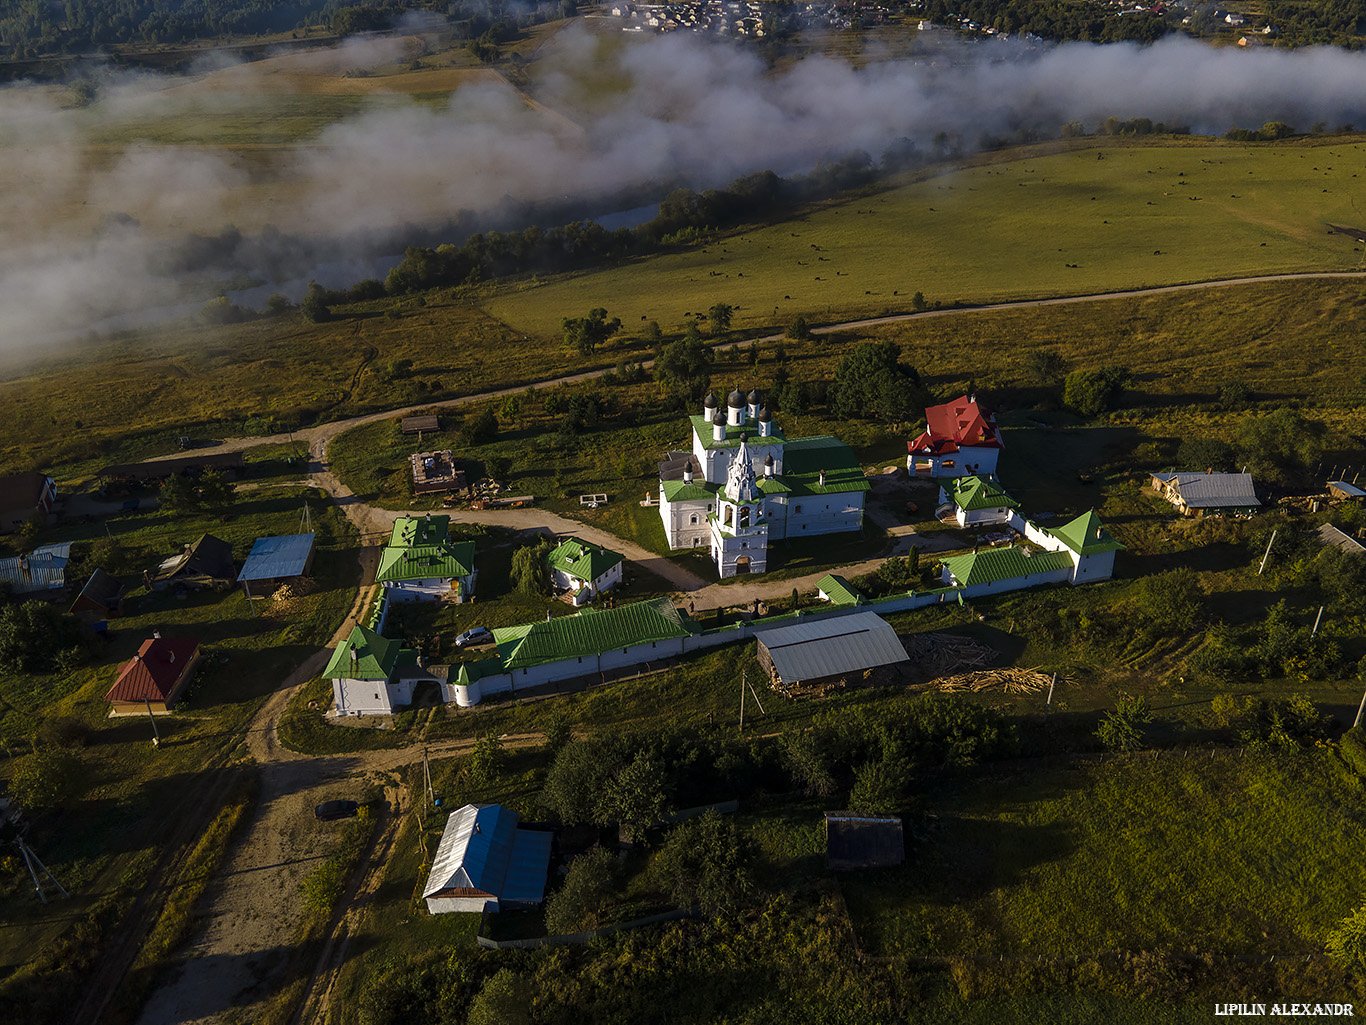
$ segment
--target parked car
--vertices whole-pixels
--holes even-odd
[[[359,806],[357,802],[349,800],[330,800],[317,805],[314,810],[315,819],[327,821],[357,816]]]
[[[462,649],[469,646],[492,643],[494,638],[490,630],[483,627],[475,627],[465,631],[455,639],[455,646]]]

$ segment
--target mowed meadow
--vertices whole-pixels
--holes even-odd
[[[779,223],[726,234],[708,244],[544,282],[511,284],[487,304],[491,313],[525,332],[552,335],[563,316],[604,304],[628,326],[655,319],[667,330],[721,302],[733,305],[736,328],[784,325],[799,313],[816,322],[907,311],[917,290],[931,303],[976,303],[1102,292],[1261,274],[1361,268],[1364,256],[1349,237],[1329,232],[1328,223],[1354,225],[1363,220],[1352,204],[1366,182],[1366,146],[1354,136],[1279,144],[1238,144],[1204,138],[1135,143],[1085,139],[1028,156],[995,155],[969,166],[944,166],[905,184],[868,190]]]

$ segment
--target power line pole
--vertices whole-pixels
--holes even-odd
[[[1045,714],[1044,719],[1047,721],[1051,708],[1051,701],[1053,694],[1057,675],[1055,671],[1052,675],[1046,701]]]
[[[153,742],[153,747],[159,747],[159,733],[154,716],[150,706],[150,698],[144,697],[145,706],[150,719],[154,735]]]
[[[1366,692],[1364,692],[1361,703],[1359,705],[1358,711],[1352,727],[1354,730],[1358,727],[1361,721],[1364,709],[1366,709]]]
[[[47,903],[45,892],[38,874],[39,869],[47,877],[60,893],[64,897],[69,899],[69,894],[45,865],[25,842],[21,836],[15,842],[24,860],[34,884],[36,893],[43,904]]]
[[[1316,636],[1325,607],[1321,605],[1316,618],[1314,626],[1311,632],[1311,639]]]
[[[1262,575],[1266,562],[1277,534],[1277,530],[1273,528],[1273,532],[1268,542],[1268,544],[1259,568],[1258,575]]]
[[[766,712],[753,686],[754,685],[748,685],[749,692],[754,699],[760,710],[762,716],[766,716]]]
[[[746,679],[744,670],[742,670],[742,675],[740,693],[740,710],[739,731],[743,734],[745,695]]]

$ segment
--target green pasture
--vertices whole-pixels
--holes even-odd
[[[1340,139],[1285,145],[1252,145],[1202,139],[1153,144],[1078,143],[1055,152],[949,168],[897,187],[875,188],[776,224],[728,233],[711,243],[540,283],[511,285],[487,304],[492,314],[521,330],[553,337],[563,316],[604,305],[627,326],[654,319],[669,331],[721,301],[736,307],[735,326],[741,329],[786,325],[797,313],[819,322],[908,311],[917,290],[931,303],[979,303],[1127,289],[1220,278],[1298,271],[1356,269],[1363,263],[1348,237],[1327,233],[1326,222],[1355,224],[1356,174],[1366,169],[1366,144]]]
[[[176,324],[89,347],[79,360],[52,358],[11,370],[0,379],[0,402],[14,414],[0,434],[0,465],[6,472],[42,465],[64,482],[89,476],[104,463],[173,452],[180,434],[203,440],[252,433],[247,419],[260,419],[263,432],[478,391],[498,384],[537,379],[570,368],[570,352],[520,344],[509,330],[447,291],[426,295],[422,305],[385,301],[347,307],[347,317],[315,325],[294,314],[232,326]],[[390,363],[411,359],[413,367],[393,376]]]
[[[921,813],[904,867],[849,877],[843,887],[851,915],[870,954],[1088,955],[1116,949],[1180,949],[1228,953],[1318,954],[1328,933],[1359,904],[1366,874],[1352,853],[1366,838],[1359,811],[1360,781],[1335,772],[1330,751],[1276,757],[1196,748],[1005,774],[985,768],[969,777],[930,783],[918,802]]]
[[[137,108],[109,110],[102,103],[69,115],[88,123],[81,126],[92,144],[99,146],[136,144],[209,146],[216,149],[249,146],[285,146],[311,139],[328,126],[371,109],[408,102],[376,96],[354,95],[243,93],[214,93],[210,95],[184,97],[170,106],[140,116]]]

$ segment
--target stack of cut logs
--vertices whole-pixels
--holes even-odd
[[[938,689],[942,692],[978,692],[997,689],[1009,694],[1036,693],[1046,691],[1052,679],[1051,675],[1032,669],[1002,668],[954,675],[938,681]]]

